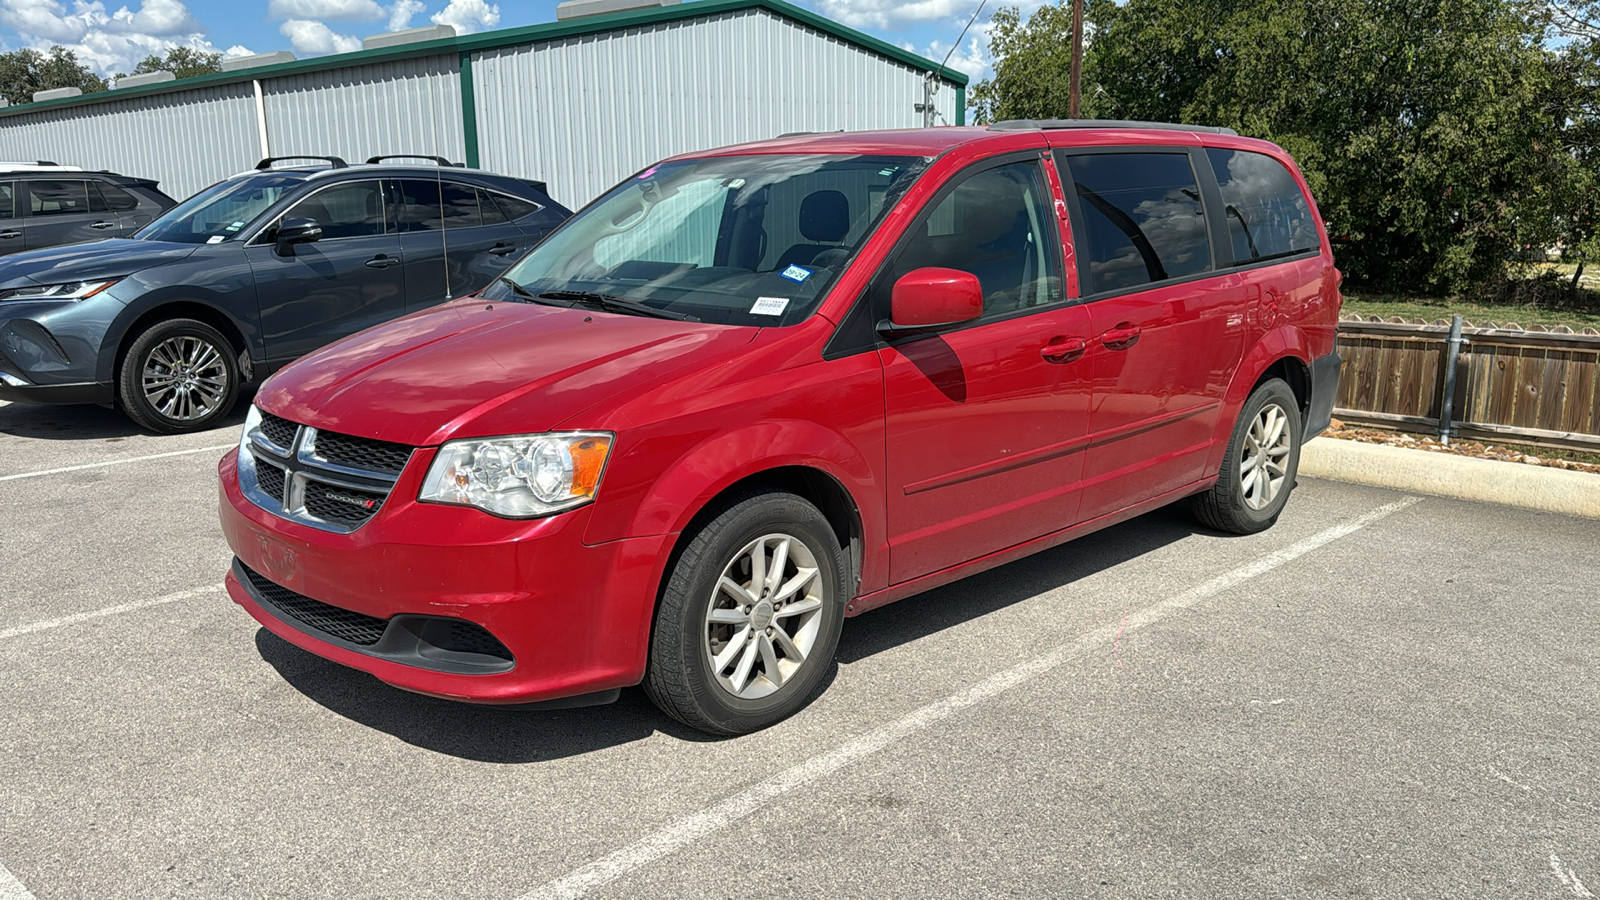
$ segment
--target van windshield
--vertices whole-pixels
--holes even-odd
[[[570,220],[506,274],[533,295],[551,292],[589,292],[618,297],[703,321],[745,325],[789,325],[807,318],[874,228],[930,161],[920,157],[795,154],[716,157],[659,164],[624,182]],[[513,290],[498,282],[493,296]]]
[[[238,234],[255,218],[304,181],[301,175],[278,175],[264,174],[221,182],[205,189],[170,209],[132,236],[136,239],[188,243],[219,243]]]

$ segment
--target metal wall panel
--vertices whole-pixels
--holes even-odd
[[[576,208],[652,161],[678,153],[773,137],[786,132],[922,127],[923,72],[760,8],[473,54],[473,71],[481,164],[485,169],[547,181],[553,197]],[[946,81],[934,96],[942,125],[955,120],[955,85]]]
[[[248,83],[229,85],[53,109],[0,118],[0,160],[18,162],[42,159],[89,169],[106,169],[126,175],[159,179],[163,191],[179,200],[229,175],[250,167],[259,159],[260,149],[252,86]]]
[[[275,156],[302,153],[337,156],[356,164],[373,155],[415,153],[442,156],[456,162],[465,161],[458,56],[453,54],[363,66],[317,71],[265,80],[263,86],[270,149]]]

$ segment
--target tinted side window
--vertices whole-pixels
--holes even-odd
[[[535,203],[500,193],[488,193],[485,197],[490,197],[508,219],[515,220],[538,211],[543,207]]]
[[[1059,301],[1063,296],[1052,205],[1038,165],[1030,160],[1001,166],[972,174],[945,195],[922,222],[912,226],[911,236],[900,248],[886,280],[880,287],[881,308],[886,310],[893,283],[906,273],[921,267],[955,268],[976,275],[983,290],[985,315]]]
[[[30,211],[33,216],[47,216],[80,213],[86,213],[90,211],[86,181],[33,181],[28,183],[30,194]]]
[[[12,218],[16,213],[14,198],[14,185],[10,182],[0,182],[0,218]]]
[[[332,187],[314,194],[299,202],[284,214],[284,218],[304,217],[314,219],[321,225],[324,239],[384,235],[384,207],[379,181],[363,181]]]
[[[1304,196],[1294,178],[1280,162],[1263,154],[1214,148],[1207,148],[1207,155],[1216,176],[1223,200],[1234,261],[1239,264],[1321,249],[1317,229]]]
[[[1201,273],[1212,268],[1207,232],[1198,185],[1186,153],[1137,152],[1058,156],[1073,184],[1079,215],[1074,221],[1075,248],[1086,295],[1117,290]]]
[[[449,182],[430,181],[421,179],[401,179],[398,184],[401,197],[400,225],[401,231],[427,231],[471,227],[481,224],[476,191],[471,187]]]
[[[94,202],[96,193],[102,196],[106,209],[118,211],[134,210],[138,205],[138,201],[135,196],[119,187],[105,182],[98,182],[91,185],[91,204],[99,208]]]
[[[492,194],[480,188],[477,191],[478,203],[482,224],[487,225],[495,225],[507,223],[507,216],[495,203]]]

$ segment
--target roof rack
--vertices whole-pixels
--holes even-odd
[[[438,156],[418,154],[395,154],[369,157],[364,164],[372,165],[379,164],[383,161],[394,159],[416,159],[429,160],[441,167],[465,167],[464,163],[452,162],[445,158]]]
[[[61,165],[52,161],[40,160],[31,162],[0,162],[0,170],[9,171],[83,171],[80,166]]]
[[[271,169],[274,163],[290,160],[322,160],[330,163],[331,167],[337,169],[347,167],[347,163],[341,158],[334,156],[295,155],[290,156],[270,157],[264,158],[255,166],[256,170],[261,171]]]
[[[987,130],[1005,132],[1040,130],[1097,128],[1112,129],[1180,131],[1229,135],[1237,136],[1237,132],[1231,128],[1172,123],[1126,120],[1076,119],[1019,119],[1002,121],[991,124]]]

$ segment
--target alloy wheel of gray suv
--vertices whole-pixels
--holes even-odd
[[[205,323],[189,319],[178,319],[155,324],[139,335],[129,347],[120,371],[118,398],[123,409],[137,423],[152,431],[169,434],[205,430],[232,412],[239,391],[239,376],[233,346],[220,332]]]

